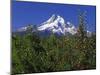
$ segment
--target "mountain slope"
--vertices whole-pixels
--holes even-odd
[[[72,24],[70,22],[67,24],[66,24],[64,19],[60,16],[59,15],[55,16],[57,15],[52,15],[52,17],[45,22],[41,24],[42,25],[38,27],[38,30],[41,31],[49,31],[56,34],[61,34],[66,35],[64,34],[69,33],[73,35],[76,34],[77,31],[74,25],[72,26],[68,24]]]

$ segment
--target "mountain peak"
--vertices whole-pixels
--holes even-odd
[[[61,16],[58,15],[56,16],[54,13],[46,22],[44,22],[38,28],[39,31],[41,31],[41,30],[49,30],[49,31],[53,31],[53,34],[55,32],[55,29],[57,32],[58,30],[62,30],[65,27],[66,24],[65,23],[64,19]],[[57,29],[59,29],[57,30]],[[61,31],[62,32],[62,31]]]
[[[48,20],[40,24],[43,25],[44,24],[53,22],[55,20],[56,16],[54,13]]]
[[[42,23],[41,26],[38,27],[38,30],[41,31],[49,31],[56,34],[61,34],[66,35],[64,34],[69,33],[73,35],[77,33],[77,31],[75,27],[72,23],[68,22],[67,23],[68,27],[66,27],[66,24],[64,18],[59,15],[57,15],[53,14],[47,21]]]
[[[37,25],[37,29],[39,32],[48,33],[46,34],[51,33],[52,33],[60,35],[65,35],[69,34],[74,35],[77,33],[77,29],[74,24],[73,24],[70,22],[69,21],[65,22],[65,20],[62,16],[53,14],[48,20],[44,22],[39,25]],[[29,26],[23,27],[17,30],[21,32],[22,31],[27,31],[28,29],[34,27],[31,25]],[[87,31],[87,35],[89,35],[90,37],[91,33],[90,31],[89,31]],[[33,31],[34,33],[34,30]]]

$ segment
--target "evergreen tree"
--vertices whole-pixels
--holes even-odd
[[[84,12],[80,12],[79,15],[79,21],[78,34],[81,39],[82,39],[86,37],[86,13]]]

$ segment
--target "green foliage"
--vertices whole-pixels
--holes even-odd
[[[94,69],[96,66],[96,57],[95,38],[94,36],[85,38],[84,42],[80,45],[78,46],[79,41],[79,37],[73,37],[75,36],[69,37],[64,36],[59,38],[54,35],[52,35],[48,38],[40,38],[34,34],[27,34],[24,36],[14,36],[12,39],[12,74],[25,73],[43,72],[60,71],[70,70],[87,69]]]

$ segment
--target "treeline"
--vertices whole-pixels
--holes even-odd
[[[83,20],[84,22],[84,18],[81,14],[79,18],[79,23],[78,34],[73,36],[66,36],[58,37],[53,34],[48,37],[40,37],[35,33],[32,32],[33,29],[29,28],[28,33],[27,32],[24,36],[16,35],[12,35],[12,74],[27,73],[47,72],[60,71],[78,70],[91,69],[95,69],[96,67],[96,35],[94,34],[90,36],[92,37],[87,37],[86,34],[85,26]]]

